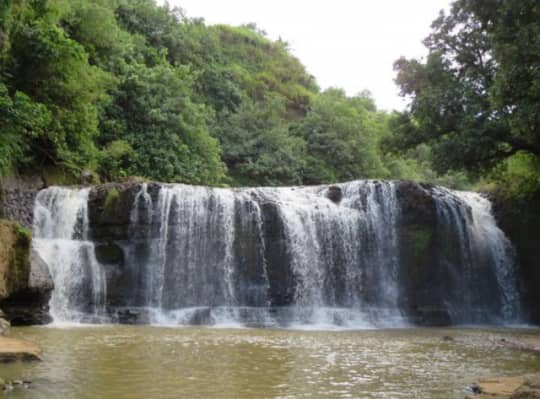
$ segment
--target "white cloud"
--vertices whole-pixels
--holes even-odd
[[[383,109],[402,109],[405,105],[398,95],[398,89],[394,83],[393,62],[401,56],[420,57],[425,55],[426,51],[421,42],[429,34],[431,22],[437,17],[439,10],[447,8],[451,0],[319,0],[315,1],[301,0],[281,0],[265,1],[243,0],[169,0],[169,5],[182,7],[189,17],[203,17],[208,24],[224,23],[233,25],[254,22],[273,39],[280,37],[289,43],[293,52],[316,78],[322,88],[333,86],[343,87],[351,96],[366,88],[371,91],[379,107]]]

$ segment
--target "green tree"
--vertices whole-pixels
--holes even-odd
[[[132,65],[123,82],[119,85],[114,101],[103,116],[102,129],[102,139],[109,143],[119,139],[128,143],[136,155],[127,169],[130,174],[149,177],[157,180],[205,184],[218,184],[222,179],[225,171],[220,159],[220,150],[218,142],[209,135],[206,123],[207,117],[205,107],[192,102],[190,97],[192,81],[188,68],[174,68],[164,63],[150,68],[140,64]]]
[[[2,126],[0,137],[0,175],[12,173],[14,171],[32,166],[36,167],[39,165],[31,165],[35,162],[34,155],[40,149],[35,147],[37,137],[44,136],[51,121],[51,115],[46,106],[32,101],[29,97],[22,93],[17,92],[13,97],[9,95],[7,88],[4,84],[0,83],[0,126]]]
[[[2,76],[10,97],[15,101],[15,93],[22,93],[32,102],[42,104],[51,115],[48,126],[32,136],[32,148],[36,150],[35,159],[37,163],[60,164],[73,171],[92,165],[97,155],[93,140],[98,133],[98,103],[106,99],[106,91],[110,81],[110,76],[99,68],[90,65],[84,47],[69,37],[60,25],[60,17],[66,10],[62,1],[22,2],[24,3],[12,7],[8,25],[5,29],[9,43],[4,45],[5,53],[2,59]]]
[[[402,114],[394,120],[394,136],[386,142],[387,147],[396,150],[405,150],[421,143],[428,143],[432,146],[434,165],[438,171],[464,168],[473,171],[485,170],[521,151],[540,156],[540,52],[540,9],[536,1],[520,0],[459,0],[454,2],[448,15],[443,14],[432,24],[433,32],[425,41],[429,54],[425,63],[417,60],[399,59],[394,66],[398,73],[397,81],[403,94],[411,99],[409,111]]]
[[[223,150],[223,159],[227,166],[234,184],[247,185],[262,185],[301,184],[303,176],[305,149],[305,142],[300,138],[292,136],[289,132],[288,125],[284,120],[283,116],[286,112],[285,100],[277,95],[267,99],[264,106],[248,100],[243,101],[238,110],[223,118],[221,123],[214,127],[214,133],[221,143]]]
[[[386,118],[380,114],[376,114],[373,100],[366,94],[351,98],[347,97],[343,91],[338,89],[328,89],[315,98],[311,109],[295,128],[296,135],[303,138],[307,144],[307,165],[304,179],[305,183],[325,183],[363,178],[381,177],[385,175],[385,171],[378,148],[379,140],[386,128]]]

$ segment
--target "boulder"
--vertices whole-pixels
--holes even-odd
[[[326,197],[336,204],[338,204],[341,202],[343,195],[341,188],[337,186],[329,186],[326,191]]]
[[[28,288],[31,290],[43,291],[48,292],[54,290],[54,283],[49,271],[48,266],[46,263],[35,250],[31,249],[30,252],[30,271],[28,284]]]
[[[15,222],[0,220],[0,305],[6,315],[6,319],[13,325],[47,324],[51,321],[48,311],[48,304],[51,292],[54,286],[46,264],[39,256],[30,249],[30,233]]]

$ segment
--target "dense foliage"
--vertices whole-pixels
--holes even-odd
[[[287,184],[316,183],[367,177],[387,177],[388,173],[379,150],[379,141],[387,133],[388,115],[376,110],[372,100],[366,93],[350,99],[338,89],[320,92],[314,79],[297,59],[291,55],[285,42],[269,40],[256,26],[206,26],[202,20],[187,18],[182,11],[159,6],[152,0],[2,0],[0,4],[0,170],[2,174],[59,168],[75,177],[86,169],[104,181],[134,175],[160,180],[207,184]]]
[[[407,178],[463,187],[474,181],[503,181],[533,192],[539,186],[540,121],[540,8],[534,0],[456,0],[447,16],[444,12],[433,22],[431,35],[424,41],[430,52],[425,61],[401,59],[395,63],[398,84],[411,101],[407,112],[389,114],[377,110],[368,92],[349,97],[340,89],[321,90],[282,40],[271,41],[254,25],[235,27],[222,25],[208,26],[202,20],[187,18],[182,10],[157,5],[154,0],[0,0],[0,175],[58,171],[76,181],[83,170],[92,172],[96,180],[113,180],[133,175],[159,180],[216,185],[314,184],[364,178]]]
[[[403,94],[411,98],[410,110],[394,117],[392,123],[395,134],[386,139],[387,148],[399,154],[423,144],[430,145],[433,155],[433,165],[438,172],[464,170],[513,184],[519,181],[522,189],[530,190],[532,186],[539,187],[540,131],[540,4],[534,0],[456,0],[447,15],[443,13],[432,24],[432,32],[424,42],[430,53],[425,61],[401,59],[396,62],[395,67],[398,73],[397,81]]]

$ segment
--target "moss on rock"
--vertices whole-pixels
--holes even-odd
[[[28,278],[30,270],[30,254],[31,234],[29,230],[15,222],[4,220],[0,220],[0,299],[6,298],[13,292],[25,287],[28,283]]]
[[[433,235],[433,231],[425,226],[417,226],[419,227],[412,231],[413,237],[414,251],[416,256],[421,256],[427,250],[430,248]]]
[[[111,188],[110,188],[107,194],[104,205],[103,213],[109,213],[115,209],[118,202],[120,195],[120,193],[117,188],[113,187]]]

